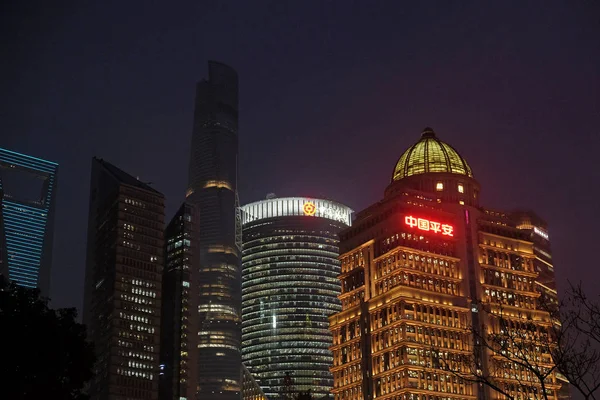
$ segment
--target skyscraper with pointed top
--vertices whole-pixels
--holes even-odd
[[[189,179],[186,201],[195,206],[198,212],[198,271],[194,283],[198,289],[198,352],[197,361],[198,381],[198,397],[205,399],[238,399],[240,395],[241,358],[240,353],[241,329],[241,271],[240,264],[241,242],[241,223],[237,190],[238,122],[238,80],[236,71],[225,64],[209,61],[209,78],[197,83],[189,171]]]

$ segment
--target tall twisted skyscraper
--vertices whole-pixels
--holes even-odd
[[[196,93],[187,200],[198,210],[198,274],[194,283],[198,288],[198,397],[205,399],[238,399],[240,391],[241,360],[240,351],[241,329],[241,270],[240,263],[241,241],[241,223],[237,190],[238,120],[238,74],[229,66],[211,61],[209,65],[209,78],[197,84]]]

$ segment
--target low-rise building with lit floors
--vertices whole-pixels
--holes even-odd
[[[474,338],[515,330],[524,325],[538,338],[545,337],[552,324],[550,314],[539,301],[541,292],[555,293],[554,277],[537,266],[551,267],[546,224],[537,227],[535,217],[527,227],[523,223],[523,213],[504,213],[485,209],[479,205],[480,187],[466,161],[454,148],[438,139],[431,128],[425,128],[419,141],[404,152],[396,164],[391,181],[382,200],[357,214],[352,226],[340,232],[341,290],[342,311],[329,318],[332,335],[334,400],[361,400],[365,399],[416,400],[503,399],[504,394],[459,378],[455,372],[468,373],[471,359],[506,392],[525,399],[541,392],[540,384],[514,362],[509,362]],[[545,383],[549,398],[558,399],[563,385],[555,373],[550,373]],[[535,360],[542,368],[552,368],[551,356],[541,348]]]
[[[269,195],[267,199],[242,206],[243,238],[242,267],[242,358],[245,365],[270,400],[291,399],[310,390],[315,399],[328,394],[333,386],[333,379],[329,368],[332,362],[330,347],[332,336],[328,329],[328,317],[342,309],[337,297],[340,293],[340,283],[337,277],[340,273],[338,241],[338,232],[351,224],[352,209],[334,201],[300,197],[277,198]]]

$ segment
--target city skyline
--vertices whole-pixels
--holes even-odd
[[[154,186],[168,197],[167,217],[173,215],[186,181],[173,171],[185,171],[193,83],[201,76],[206,59],[223,59],[239,70],[248,89],[241,100],[244,123],[241,148],[241,195],[244,202],[261,198],[271,190],[283,195],[299,192],[313,197],[323,194],[360,209],[377,199],[386,178],[372,179],[368,176],[384,176],[397,152],[411,142],[411,132],[430,124],[461,150],[477,171],[481,183],[497,182],[496,186],[486,185],[481,196],[487,204],[503,208],[522,206],[535,209],[549,222],[560,290],[566,279],[594,282],[598,274],[576,250],[576,240],[591,248],[595,229],[583,221],[597,221],[599,214],[594,202],[596,173],[593,150],[597,142],[597,94],[592,90],[598,78],[598,55],[589,39],[597,28],[587,20],[583,9],[567,11],[556,5],[540,11],[545,19],[534,19],[532,10],[521,9],[505,21],[518,33],[505,32],[499,19],[491,19],[491,9],[467,8],[468,16],[449,20],[432,10],[408,9],[409,16],[423,14],[435,31],[415,39],[415,45],[398,40],[398,52],[409,57],[385,56],[379,51],[396,36],[387,36],[370,51],[361,39],[352,41],[366,57],[352,56],[339,40],[350,38],[344,30],[337,37],[323,28],[305,40],[293,41],[298,55],[291,58],[294,63],[306,53],[302,44],[311,46],[316,53],[298,68],[285,61],[283,47],[269,38],[277,68],[264,68],[265,63],[244,61],[248,51],[235,55],[245,42],[238,38],[231,51],[219,51],[216,44],[201,48],[170,89],[155,79],[163,69],[173,71],[173,66],[154,65],[142,81],[133,78],[132,70],[141,70],[126,60],[108,60],[113,69],[123,69],[124,77],[111,70],[101,72],[115,82],[100,91],[93,101],[86,97],[73,102],[78,97],[73,82],[81,82],[87,74],[75,73],[71,81],[57,71],[57,61],[49,63],[49,82],[42,85],[41,99],[26,107],[18,97],[6,110],[19,106],[27,110],[6,119],[13,128],[1,144],[13,150],[54,160],[65,166],[61,171],[56,228],[55,258],[51,296],[57,306],[82,306],[83,242],[77,237],[71,246],[72,235],[83,237],[85,212],[87,189],[87,162],[93,154],[101,155],[134,174],[155,182]],[[460,51],[459,40],[476,29],[449,32],[447,40],[434,35],[456,23],[474,21],[483,14],[488,24],[466,54],[446,52],[439,43],[449,41],[451,50]],[[113,105],[99,113],[106,119],[93,127],[83,120],[90,115],[77,104],[93,110],[98,103]],[[12,92],[30,93],[27,82],[36,70],[29,67],[19,73],[21,83],[11,83]],[[338,57],[347,57],[348,63],[331,63],[320,71],[318,57],[326,57],[331,48]],[[524,34],[523,28],[531,24],[552,40],[539,47],[539,33]],[[120,112],[144,97],[157,99],[132,108],[125,118]],[[299,21],[324,18],[326,10],[316,16],[299,11]],[[125,77],[132,78],[125,90],[133,93],[116,100],[115,93],[122,92]],[[78,151],[71,155],[72,147],[51,145],[56,141],[76,143]],[[268,183],[260,177],[262,169],[277,171]],[[295,21],[292,11],[278,10],[285,21]],[[336,23],[344,29],[354,21],[353,16]],[[504,47],[498,45],[498,34],[510,38]],[[494,6],[499,17],[509,14],[503,6]],[[41,101],[52,104],[50,113],[40,108]],[[277,24],[267,24],[273,33],[284,29]],[[497,59],[484,47],[488,45],[500,53]],[[67,34],[44,27],[56,38]],[[549,42],[564,44],[559,54]],[[60,92],[51,89],[60,82],[67,82]],[[141,44],[132,39],[122,45],[134,47]],[[186,52],[176,47],[178,63]],[[358,194],[354,187],[356,181],[365,186]],[[52,103],[50,93],[59,95],[61,100]],[[498,152],[495,148],[511,148],[510,153]],[[308,79],[297,73],[302,70],[310,72]],[[152,113],[167,104],[164,114]],[[28,35],[29,40],[44,41],[41,37]],[[401,32],[417,28],[409,23]],[[24,117],[40,114],[40,121]],[[561,15],[568,23],[558,27]],[[330,40],[323,45],[316,36]],[[150,159],[165,161],[154,166]],[[557,76],[565,76],[565,82],[553,79]],[[44,53],[39,59],[54,60]],[[110,148],[110,143],[122,143],[116,148]],[[379,22],[390,22],[379,14]],[[48,115],[59,115],[55,123]],[[182,30],[190,28],[185,19]],[[374,33],[387,33],[382,27]],[[219,9],[209,12],[221,16]],[[30,60],[16,59],[24,65]],[[75,66],[85,61],[74,59]]]

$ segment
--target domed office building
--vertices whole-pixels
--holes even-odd
[[[352,226],[340,231],[341,295],[342,310],[329,318],[333,341],[333,400],[420,400],[505,399],[504,395],[459,379],[445,367],[450,364],[465,371],[471,370],[464,362],[472,355],[480,369],[488,373],[497,385],[516,398],[534,398],[542,390],[539,383],[529,379],[526,372],[484,346],[477,353],[469,329],[475,326],[479,334],[501,333],[526,322],[542,335],[553,323],[548,312],[540,306],[540,298],[556,301],[557,297],[547,223],[530,211],[500,211],[480,206],[480,187],[468,162],[455,148],[441,140],[431,128],[425,128],[415,144],[400,153],[382,200],[356,214]],[[557,373],[551,372],[545,386],[549,398],[560,399],[568,395],[568,386]],[[545,368],[552,365],[551,355],[540,350],[538,363]]]
[[[397,190],[412,189],[425,192],[434,193],[442,201],[458,202],[462,201],[470,205],[478,205],[479,184],[473,178],[472,170],[467,162],[453,147],[439,139],[431,128],[426,128],[421,134],[420,140],[406,150],[401,156],[395,165],[392,177],[392,182],[386,190],[386,195],[392,194]]]
[[[328,328],[328,317],[342,309],[338,297],[340,293],[338,232],[351,225],[352,209],[342,204],[328,200],[299,197],[277,198],[270,194],[267,199],[242,206],[243,241],[242,264],[242,358],[245,365],[270,400],[295,397],[298,393],[310,390],[315,398],[329,394],[333,386],[333,378],[329,369],[333,360],[330,346],[333,338]]]

